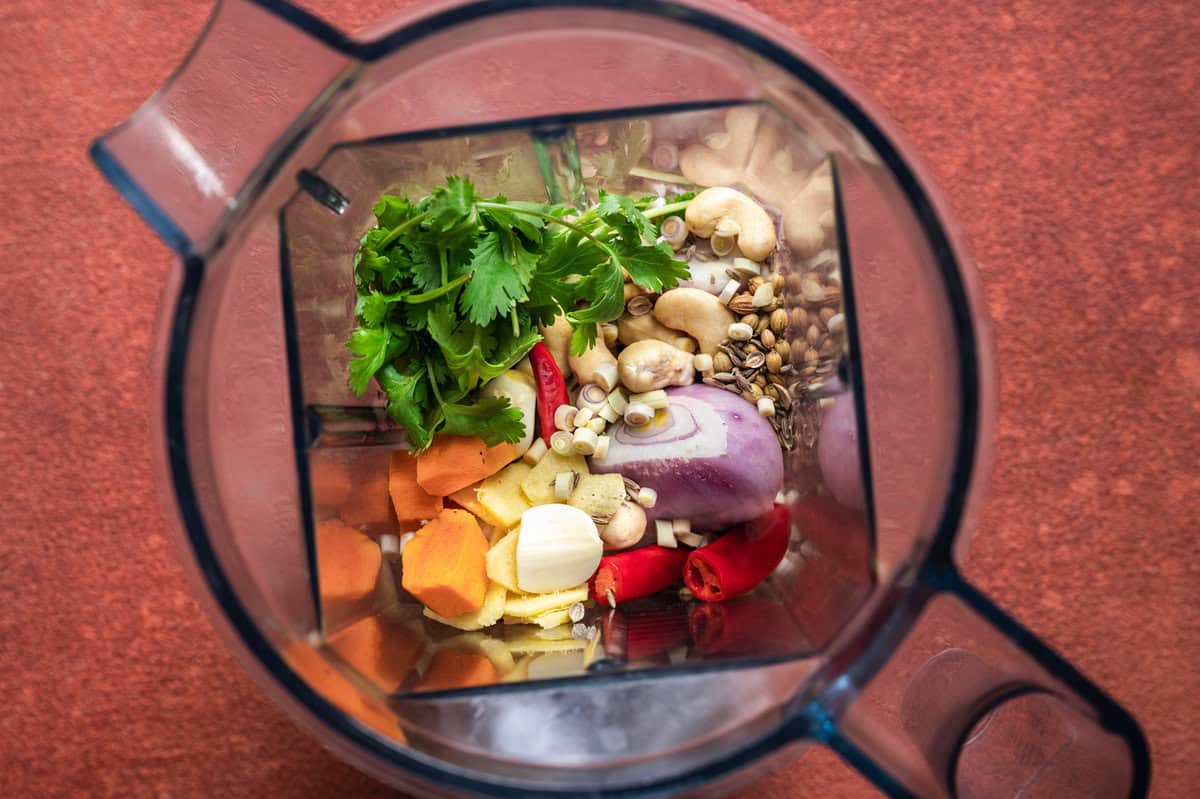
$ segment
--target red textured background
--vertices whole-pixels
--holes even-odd
[[[991,493],[968,573],[1132,710],[1145,726],[1154,753],[1156,797],[1193,796],[1200,781],[1200,568],[1196,563],[1200,504],[1200,166],[1200,25],[1191,2],[948,2],[760,0],[754,3],[817,44],[882,103],[924,154],[966,232],[983,276],[1000,355],[1001,407]],[[192,0],[91,0],[66,3],[4,0],[0,4],[0,577],[0,785],[1,796],[360,797],[387,793],[307,739],[262,697],[222,648],[186,590],[152,496],[145,388],[151,326],[170,259],[166,249],[103,182],[84,156],[91,137],[128,115],[174,68],[203,24],[209,3]],[[830,755],[819,753],[758,785],[756,796],[874,796],[873,790]],[[309,7],[345,28],[360,26],[397,7],[395,0],[311,0]]]

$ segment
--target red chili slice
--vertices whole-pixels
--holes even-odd
[[[684,582],[697,598],[709,602],[726,600],[751,590],[764,580],[778,565],[786,553],[790,534],[788,509],[777,503],[772,510],[763,516],[727,532],[710,545],[693,551],[688,555],[684,571]]]
[[[649,596],[680,582],[684,566],[688,556],[687,551],[652,545],[603,557],[598,568],[591,581],[591,595],[596,602],[607,605],[609,591],[617,603]]]

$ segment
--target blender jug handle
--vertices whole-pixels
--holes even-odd
[[[93,142],[90,153],[99,169],[165,242],[185,257],[205,254],[219,238],[223,223],[249,202],[274,161],[292,148],[325,106],[331,89],[348,78],[356,61],[344,54],[350,47],[342,35],[316,18],[288,4],[261,3],[250,0],[219,0],[197,42],[175,73],[129,119]]]
[[[1146,796],[1151,763],[1145,738],[1134,718],[1104,692],[961,577],[951,565],[929,567],[906,596],[898,599],[912,626],[873,674],[854,673],[862,664],[851,665],[805,712],[807,732],[829,746],[890,796],[933,798],[988,799],[1035,797],[1106,799]]]

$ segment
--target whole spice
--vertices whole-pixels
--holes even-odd
[[[709,546],[694,550],[687,557],[683,575],[685,583],[697,598],[704,601],[721,601],[744,593],[754,588],[772,572],[786,554],[789,537],[789,514],[786,506],[776,504],[772,510],[758,519],[740,526],[722,536]],[[634,550],[631,555],[645,550]]]
[[[530,351],[530,361],[533,369],[537,393],[537,406],[542,440],[549,442],[558,428],[555,422],[555,412],[561,406],[570,404],[566,383],[550,351],[543,342],[537,342]]]
[[[590,581],[591,595],[595,601],[615,603],[628,601],[652,595],[679,582],[689,556],[687,551],[652,545],[603,557],[598,568]]]

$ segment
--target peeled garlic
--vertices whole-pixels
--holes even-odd
[[[525,593],[543,593],[563,590],[585,583],[592,575],[598,566],[603,553],[603,545],[595,523],[587,513],[570,505],[548,504],[531,508],[522,514],[516,557],[518,587]]]

